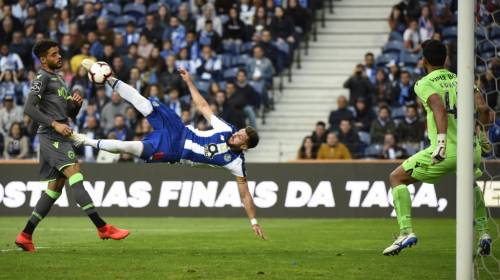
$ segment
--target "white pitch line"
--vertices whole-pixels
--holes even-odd
[[[13,248],[11,249],[1,249],[0,252],[4,253],[5,252],[19,251],[23,251],[22,250],[21,248]],[[52,247],[36,247],[37,251],[39,249],[48,249]]]

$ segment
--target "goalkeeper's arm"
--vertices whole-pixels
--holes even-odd
[[[443,102],[441,98],[438,94],[433,94],[428,98],[427,102],[433,113],[437,129],[437,145],[434,152],[432,154],[432,159],[433,163],[437,163],[445,159],[446,141],[446,134],[448,126],[448,118],[446,110]]]

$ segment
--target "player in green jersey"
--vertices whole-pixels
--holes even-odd
[[[407,185],[419,182],[433,183],[443,176],[456,170],[457,149],[457,75],[444,68],[447,53],[447,49],[440,41],[429,40],[423,43],[423,61],[427,74],[415,84],[415,93],[422,102],[427,114],[427,126],[430,143],[429,147],[412,156],[390,174],[390,181],[400,232],[399,237],[388,247],[383,251],[383,255],[397,255],[400,251],[417,244],[417,238],[413,230],[411,218],[411,200]],[[475,202],[475,226],[480,237],[478,252],[483,255],[489,255],[491,248],[491,239],[488,232],[486,209],[480,188],[476,184],[474,188]],[[479,121],[486,124],[491,122],[491,109],[487,106],[479,93],[475,93],[476,107],[479,114]],[[475,176],[479,177],[482,173],[479,167],[481,156],[481,146],[476,138],[474,149],[475,154],[474,159]]]

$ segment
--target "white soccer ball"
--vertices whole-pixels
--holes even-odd
[[[93,82],[97,84],[103,84],[106,80],[108,78],[112,75],[112,70],[110,66],[105,62],[99,61],[100,62],[95,62],[90,68],[88,72],[88,78]]]

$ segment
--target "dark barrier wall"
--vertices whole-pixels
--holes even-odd
[[[304,164],[295,163],[281,164],[248,164],[249,185],[260,217],[389,217],[394,214],[388,182],[388,175],[398,163],[364,163]],[[163,164],[84,164],[82,168],[85,179],[85,186],[102,215],[129,216],[245,216],[234,179],[227,171],[216,168],[196,168]],[[0,216],[29,215],[46,185],[38,181],[38,165],[26,164],[0,164]],[[455,217],[455,175],[451,174],[435,184],[418,184],[409,188],[413,199],[414,215],[422,217]],[[50,215],[82,215],[81,211],[76,207],[70,188],[59,199]],[[489,207],[498,207],[500,203],[500,184],[496,182],[479,180],[479,184],[486,186],[485,198]],[[492,174],[500,174],[500,163],[490,163],[486,166]]]

